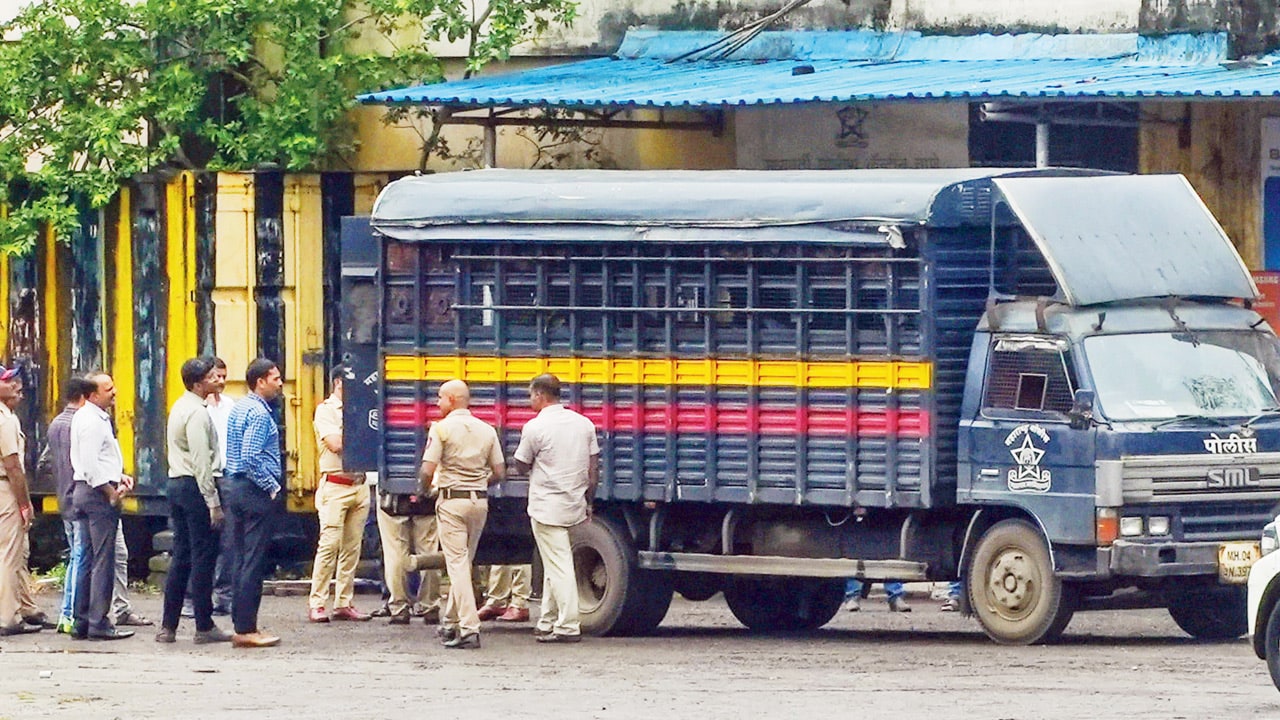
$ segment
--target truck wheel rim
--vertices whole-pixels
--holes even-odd
[[[580,612],[587,613],[594,612],[602,603],[608,587],[608,571],[603,557],[596,551],[588,547],[580,547],[574,550],[575,577],[578,589]]]
[[[1040,578],[1034,562],[1021,549],[1009,548],[998,554],[991,566],[987,590],[991,608],[1000,616],[1009,619],[1020,619],[1028,615],[1038,602],[1040,591]]]

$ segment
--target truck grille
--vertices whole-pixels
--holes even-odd
[[[1182,539],[1186,541],[1209,541],[1256,540],[1264,526],[1273,519],[1273,502],[1252,500],[1245,502],[1217,502],[1181,506],[1178,513],[1181,517]]]
[[[1182,503],[1212,503],[1227,500],[1280,501],[1280,453],[1258,453],[1247,455],[1212,455],[1208,454],[1128,457],[1123,460],[1123,496],[1125,504],[1171,501]]]

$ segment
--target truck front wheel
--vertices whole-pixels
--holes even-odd
[[[1264,640],[1265,644],[1264,655],[1269,672],[1274,685],[1280,690],[1280,603],[1276,603],[1272,608],[1266,621]],[[1263,628],[1259,628],[1257,632],[1264,632]]]
[[[844,581],[801,578],[732,578],[724,588],[724,596],[731,611],[738,620],[749,629],[762,632],[792,632],[816,630],[830,621],[839,610],[844,598]]]
[[[636,550],[624,528],[599,514],[571,531],[571,541],[579,599],[582,632],[593,635],[633,635],[651,633],[665,617],[673,596],[671,573],[640,569],[637,565]]]
[[[999,644],[1026,645],[1055,640],[1065,629],[1075,610],[1075,593],[1055,575],[1047,545],[1037,530],[1024,520],[1004,520],[994,525],[983,534],[970,560],[967,581],[972,609],[987,635]]]
[[[1197,639],[1212,640],[1228,640],[1237,638],[1247,633],[1247,599],[1246,588],[1242,587],[1215,587],[1192,589],[1177,593],[1173,597],[1168,608],[1170,615],[1181,629]]]

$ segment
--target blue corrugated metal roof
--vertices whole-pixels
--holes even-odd
[[[1242,98],[1280,96],[1280,62],[1227,63],[1225,34],[1177,35],[1153,39],[1134,34],[925,36],[918,33],[842,32],[765,32],[727,59],[678,58],[723,36],[719,33],[630,31],[614,56],[517,72],[360,95],[361,103],[506,107],[549,106],[585,108],[609,106],[668,107],[704,107],[868,100],[959,98],[1027,98],[1056,99],[1180,97]]]

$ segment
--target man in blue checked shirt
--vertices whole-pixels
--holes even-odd
[[[246,383],[252,391],[233,407],[228,422],[224,480],[226,491],[223,501],[226,517],[226,532],[230,532],[235,566],[232,605],[234,632],[232,642],[235,647],[271,647],[281,642],[279,637],[261,631],[257,623],[272,522],[277,510],[275,500],[281,491],[282,472],[279,431],[269,404],[281,395],[283,384],[280,371],[273,361],[260,358],[251,362],[246,371]]]

